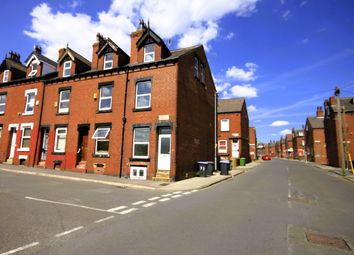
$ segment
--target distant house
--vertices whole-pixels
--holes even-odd
[[[256,128],[254,127],[249,127],[249,144],[250,156],[252,161],[256,160],[258,158],[257,151],[257,147],[256,149],[257,143]]]
[[[286,138],[282,137],[281,136],[280,143],[280,157],[283,158],[287,158],[287,149],[286,142]]]
[[[237,160],[243,157],[248,162],[250,161],[249,144],[249,122],[245,99],[243,98],[234,98],[230,99],[219,99],[218,102],[217,112],[218,126],[218,154],[219,158],[226,159],[232,159],[235,165]]]
[[[305,128],[304,136],[305,144],[305,148],[307,155],[307,159],[310,161],[321,164],[327,164],[328,162],[327,158],[326,145],[325,133],[324,126],[324,115],[322,107],[317,107],[316,117],[307,117]]]
[[[335,97],[331,97],[324,102],[325,110],[324,126],[327,145],[327,149],[328,161],[329,165],[337,167],[341,167],[341,155],[342,155],[340,147],[339,131],[338,122],[338,111],[339,111]],[[342,110],[342,120],[343,138],[343,142],[346,160],[349,153],[353,161],[354,155],[354,97],[344,97],[340,98],[340,102]]]
[[[293,150],[294,150],[293,154],[293,158],[296,159],[304,160],[304,131],[301,129],[294,129],[293,127],[292,131],[293,143]]]
[[[293,139],[292,134],[287,134],[285,137],[286,154],[286,156],[289,160],[290,157],[292,160],[294,152],[293,147]]]

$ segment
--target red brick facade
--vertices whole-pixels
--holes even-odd
[[[142,22],[139,29],[132,33],[132,43],[130,57],[108,38],[98,35],[93,47],[92,64],[70,48],[60,49],[57,72],[46,75],[19,81],[12,79],[0,85],[0,95],[6,95],[5,111],[0,117],[2,132],[0,143],[0,161],[5,162],[9,157],[12,131],[17,130],[16,147],[11,162],[15,164],[23,163],[29,166],[57,167],[77,172],[99,173],[130,178],[153,179],[159,170],[168,170],[170,180],[176,180],[191,177],[196,173],[196,161],[201,160],[213,161],[215,156],[215,88],[207,59],[202,45],[170,52],[161,39]],[[35,92],[34,110],[32,115],[24,115],[26,91]],[[28,131],[24,136],[19,133],[27,125],[31,128],[29,149],[17,150],[23,138],[27,139]],[[0,79],[5,70],[0,69]],[[147,44],[152,51],[145,49]]]
[[[249,127],[249,144],[250,156],[252,161],[257,160],[258,157],[257,152],[257,143],[256,128],[254,127]]]

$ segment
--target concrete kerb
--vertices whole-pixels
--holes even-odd
[[[196,177],[175,182],[168,183],[167,185],[163,186],[160,182],[150,186],[142,183],[142,185],[129,183],[125,183],[119,182],[119,178],[117,181],[97,180],[99,179],[80,177],[72,176],[68,176],[68,174],[74,174],[70,172],[59,172],[53,173],[39,172],[43,169],[29,168],[25,168],[26,170],[13,169],[4,167],[4,165],[0,165],[0,171],[11,172],[11,173],[32,175],[35,176],[40,176],[61,179],[65,179],[75,181],[88,182],[107,185],[114,186],[120,188],[127,188],[140,189],[160,191],[175,191],[179,190],[183,191],[187,191],[206,188],[223,181],[232,178],[245,172],[246,169],[250,169],[261,164],[258,162],[253,162],[243,167],[239,167],[235,170],[231,170],[230,175],[220,175],[220,173],[216,173],[212,176],[206,177]]]

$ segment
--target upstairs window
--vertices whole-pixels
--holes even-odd
[[[9,78],[9,70],[5,70],[3,74],[3,82],[8,82]]]
[[[70,76],[71,72],[71,69],[72,61],[66,61],[65,63],[64,61],[63,68],[63,77],[66,77]]]
[[[22,114],[26,115],[29,115],[34,113],[35,98],[37,91],[36,89],[32,90],[27,90],[25,93],[26,99],[25,112]]]
[[[0,114],[4,114],[5,110],[6,103],[6,99],[7,95],[5,94],[0,94]]]
[[[202,83],[205,83],[205,69],[203,64],[201,62],[200,67],[200,79]]]
[[[113,68],[113,53],[108,53],[104,55],[104,70],[111,69]]]
[[[155,50],[154,44],[149,44],[145,46],[144,47],[144,62],[151,62],[155,60],[155,54],[154,50]]]
[[[37,74],[38,64],[39,63],[32,63],[31,68],[32,66],[32,71],[30,72],[28,76],[31,77],[36,75]]]
[[[67,127],[62,127],[64,128],[56,128],[55,139],[54,152],[61,153],[65,152],[66,139],[67,135]]]
[[[199,61],[197,57],[194,57],[194,77],[199,78],[198,70],[199,62]]]
[[[109,153],[109,136],[110,128],[108,127],[100,127],[96,129],[94,134],[92,138],[96,140],[95,147],[95,154],[98,155],[108,155]]]
[[[221,126],[220,131],[229,131],[229,119],[222,119],[221,122]]]
[[[136,84],[136,103],[135,108],[138,109],[142,109],[151,107],[151,81],[141,81]]]
[[[149,156],[149,136],[150,130],[148,127],[144,127],[142,128],[136,128],[134,129],[133,146],[133,157],[136,158],[148,158]]]
[[[100,94],[99,107],[99,111],[107,111],[111,110],[112,106],[112,85],[107,85],[109,86],[101,86],[100,89]]]
[[[67,90],[61,90],[59,96],[59,108],[58,112],[61,113],[67,113],[69,112],[70,94],[70,89],[65,89]]]

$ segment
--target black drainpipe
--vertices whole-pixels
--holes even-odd
[[[122,134],[120,160],[120,165],[119,178],[123,177],[122,176],[122,170],[123,158],[124,140],[125,133],[126,117],[127,93],[128,86],[129,80],[129,67],[127,67],[126,70],[126,81],[125,85],[124,102],[123,112],[122,123]]]

